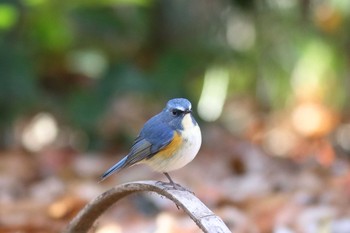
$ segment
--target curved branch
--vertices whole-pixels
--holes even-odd
[[[230,231],[221,219],[210,210],[196,197],[191,192],[174,189],[169,189],[169,187],[162,185],[162,183],[154,181],[138,181],[136,182],[131,182],[116,186],[103,193],[86,205],[68,225],[64,232],[67,233],[87,233],[97,218],[112,205],[124,197],[132,193],[149,191],[151,192],[155,192],[173,201],[178,207],[182,208],[203,231],[206,232],[229,233]]]

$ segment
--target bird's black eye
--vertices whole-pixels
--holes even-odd
[[[172,110],[171,111],[172,115],[174,116],[178,116],[182,114],[183,112],[183,111],[178,109],[174,109]]]

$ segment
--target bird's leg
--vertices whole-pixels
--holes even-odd
[[[175,188],[177,184],[174,182],[173,181],[170,176],[167,172],[164,172],[164,174],[168,179],[170,184]]]
[[[164,186],[168,186],[169,188],[169,186],[175,189],[177,189],[177,186],[181,186],[180,185],[175,183],[171,178],[169,174],[166,172],[162,173],[168,178],[169,182],[164,182],[160,181],[156,182]]]
[[[162,185],[167,186],[171,186],[176,190],[187,191],[193,193],[191,194],[195,194],[193,192],[185,188],[179,184],[175,183],[171,178],[169,174],[166,172],[164,172],[164,175],[168,178],[169,182],[170,183],[161,182]]]

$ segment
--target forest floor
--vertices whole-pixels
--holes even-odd
[[[173,179],[194,192],[196,196],[215,213],[222,218],[232,232],[239,233],[328,233],[350,233],[350,164],[347,158],[337,157],[327,166],[322,165],[312,156],[306,156],[302,159],[274,157],[268,155],[256,144],[234,138],[219,128],[206,129],[202,148],[196,159],[180,170],[170,173]],[[0,155],[0,233],[52,233],[61,232],[68,223],[84,205],[97,196],[115,185],[135,180],[166,180],[166,176],[154,172],[142,165],[134,166],[114,175],[100,184],[97,179],[106,169],[120,159],[125,151],[121,151],[113,155],[102,153],[80,153],[67,149],[54,149],[50,148],[35,154],[29,154],[18,150],[4,151]],[[182,210],[178,210],[172,202],[154,193],[142,193],[129,196],[111,207],[108,211],[99,218],[91,232],[102,233],[129,233],[142,232],[171,233],[179,232],[190,233],[201,232],[192,221]]]

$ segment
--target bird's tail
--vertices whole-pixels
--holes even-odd
[[[111,175],[115,172],[119,171],[121,169],[125,166],[127,158],[127,156],[124,157],[124,158],[110,168],[100,177],[100,181],[98,182],[101,182]]]

